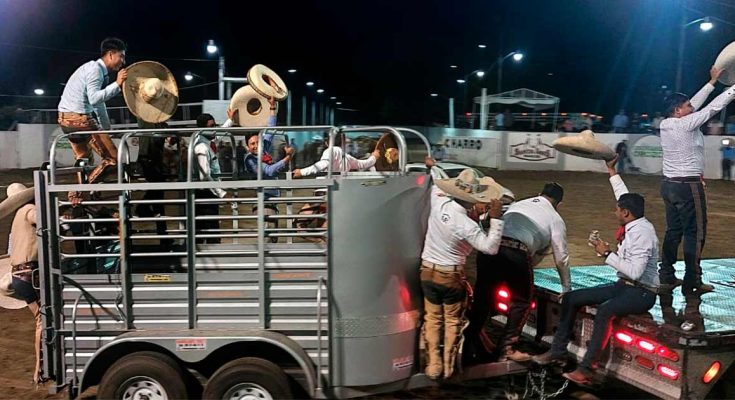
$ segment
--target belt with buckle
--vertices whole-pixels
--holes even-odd
[[[658,288],[652,287],[633,280],[623,278],[619,278],[619,282],[629,286],[639,287],[649,291],[655,294],[658,294]]]
[[[422,259],[422,266],[431,269],[443,272],[456,272],[463,271],[463,265],[444,265],[433,263]]]
[[[702,177],[700,176],[688,176],[686,177],[664,177],[663,180],[667,182],[680,183],[698,183],[702,182]]]
[[[517,249],[525,252],[529,255],[529,250],[527,246],[522,242],[516,239],[505,237],[503,237],[500,242],[500,246],[508,248]]]

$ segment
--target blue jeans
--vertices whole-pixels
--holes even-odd
[[[648,311],[655,304],[656,294],[642,287],[632,286],[619,282],[618,283],[571,291],[563,296],[561,318],[552,343],[551,351],[554,356],[562,356],[566,354],[566,348],[573,334],[575,319],[578,311],[581,307],[591,305],[598,305],[591,339],[579,368],[588,371],[594,369],[601,353],[608,341],[612,332],[612,323],[615,318],[633,314],[640,314]]]
[[[682,183],[663,180],[661,187],[661,195],[664,201],[666,216],[666,231],[662,247],[660,268],[659,273],[661,283],[672,284],[675,278],[673,265],[677,262],[678,249],[683,237],[684,241],[683,247],[684,259],[686,266],[682,289],[686,292],[701,285],[702,270],[700,265],[701,253],[705,243],[707,224],[707,217],[706,196],[702,181]]]

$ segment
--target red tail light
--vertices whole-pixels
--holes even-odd
[[[674,380],[678,379],[680,372],[670,367],[663,365],[659,365],[657,369],[658,369],[659,374],[670,379]]]
[[[654,369],[655,363],[651,360],[640,355],[635,357],[635,361],[641,366],[647,369],[652,370]]]
[[[509,308],[507,304],[500,302],[501,303],[497,303],[497,306],[500,311],[507,312]]]
[[[638,347],[643,350],[649,353],[654,353],[656,348],[656,344],[653,343],[644,339],[639,339],[637,343]]]
[[[497,292],[497,296],[500,298],[504,299],[508,299],[510,298],[510,294],[508,290],[505,288],[500,288]]]
[[[715,361],[709,368],[707,371],[703,376],[703,383],[708,384],[716,377],[719,372],[721,365],[720,361]]]
[[[678,353],[663,346],[660,346],[657,351],[657,354],[662,357],[666,358],[672,361],[677,362],[679,359]]]
[[[630,335],[624,332],[617,332],[614,336],[620,341],[627,344],[631,344],[633,341],[633,337]]]
[[[536,301],[532,301],[531,305],[531,309],[536,309],[537,305]]]

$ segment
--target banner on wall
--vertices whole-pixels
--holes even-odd
[[[525,137],[521,135],[508,135],[507,162],[530,162],[550,164],[556,164],[558,155],[556,150],[552,146],[553,141],[558,138],[558,134],[548,133],[527,133]]]
[[[445,152],[443,161],[452,161],[474,166],[497,168],[497,159],[498,139],[494,138],[485,138],[456,136],[457,137],[446,137],[443,142]]]
[[[660,137],[653,135],[641,137],[629,150],[629,157],[631,158],[633,166],[639,169],[641,173],[652,174],[660,174],[662,170],[663,151],[662,150]]]

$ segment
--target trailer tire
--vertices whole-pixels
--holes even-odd
[[[231,361],[218,369],[206,383],[203,394],[203,399],[212,400],[239,398],[247,394],[263,399],[283,399],[292,398],[288,378],[281,368],[269,361],[260,358],[246,357]]]
[[[142,351],[124,356],[113,364],[105,373],[100,381],[97,398],[102,399],[109,399],[136,398],[135,394],[147,394],[149,398],[159,398],[171,400],[189,398],[184,380],[182,368],[170,357],[160,353],[148,351]]]

